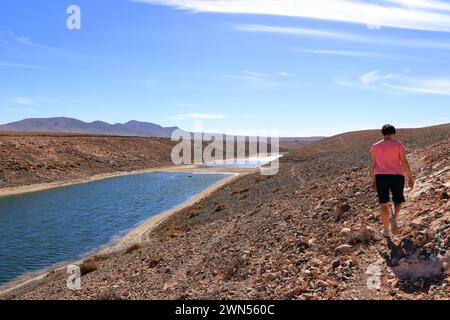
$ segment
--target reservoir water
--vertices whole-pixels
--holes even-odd
[[[122,236],[129,230],[155,215],[180,205],[208,187],[228,176],[224,174],[206,174],[158,172],[115,177],[99,181],[13,196],[0,197],[0,284],[11,280],[21,274],[39,270],[62,261],[77,259],[103,245],[107,244],[116,237]]]
[[[247,168],[249,169],[254,168],[258,168],[280,158],[282,155],[277,154],[270,156],[257,156],[244,158],[240,158],[227,160],[219,160],[207,163],[207,166],[211,167],[232,168]]]

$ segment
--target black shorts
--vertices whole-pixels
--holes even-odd
[[[381,204],[385,204],[390,202],[390,191],[392,194],[394,203],[404,203],[405,201],[404,193],[405,183],[405,177],[401,175],[376,175],[376,187],[378,195],[379,200]]]

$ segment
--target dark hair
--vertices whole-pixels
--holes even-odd
[[[387,124],[383,126],[382,130],[382,134],[385,136],[386,136],[390,135],[395,134],[397,133],[396,129],[393,125],[389,124]]]

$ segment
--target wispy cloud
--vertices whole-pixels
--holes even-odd
[[[30,114],[35,112],[35,110],[31,108],[23,108],[25,109],[18,108],[6,107],[2,109],[2,110],[6,112],[18,114]]]
[[[12,98],[11,101],[12,103],[22,105],[31,105],[35,103],[35,101],[33,99],[21,97],[14,97],[16,98]]]
[[[328,50],[308,49],[293,49],[296,51],[304,53],[323,55],[343,56],[348,57],[366,57],[393,59],[401,58],[403,57],[387,54],[385,54],[373,52],[353,51],[339,50]]]
[[[18,35],[11,30],[7,32],[0,32],[0,67],[16,68],[36,70],[50,70],[55,64],[59,63],[67,69],[67,60],[69,59],[73,62],[89,62],[93,61],[97,63],[115,63],[119,62],[104,57],[100,58],[86,55],[45,45],[35,42],[29,37]]]
[[[291,77],[295,75],[292,73],[287,72],[283,71],[279,71],[281,72],[277,72],[277,76],[278,75],[282,77]]]
[[[237,78],[245,85],[249,87],[256,88],[266,88],[273,87],[277,85],[277,83],[275,82],[266,74],[261,73],[257,72],[247,71],[243,71],[243,74],[238,76]]]
[[[22,36],[19,36],[15,35],[11,29],[9,29],[8,32],[9,35],[14,42],[25,45],[32,46],[36,46],[31,40],[31,38]]]
[[[224,75],[220,77],[226,81],[231,81],[236,84],[237,82],[241,88],[246,88],[258,90],[281,90],[291,88],[296,88],[302,86],[295,78],[293,73],[285,72],[287,71],[275,72],[261,72],[248,70],[244,70],[241,74],[229,75]]]
[[[389,93],[407,93],[430,94],[435,95],[450,96],[450,78],[438,76],[436,77],[417,77],[411,76],[409,69],[405,69],[403,72],[397,73],[384,73],[378,70],[371,71],[360,74],[355,73],[351,75],[335,79],[335,83],[339,85],[346,86],[354,88],[367,89]]]
[[[363,74],[359,77],[360,82],[365,85],[370,85],[372,84],[388,78],[392,76],[390,75],[385,75],[381,74],[378,70],[374,70]]]
[[[40,58],[44,57],[61,58],[81,58],[81,56],[68,51],[63,50],[47,46],[33,42],[31,38],[25,36],[21,36],[17,35],[10,29],[7,34],[0,34],[0,48],[3,49],[3,54],[8,54],[13,55],[17,58]]]
[[[4,97],[0,98],[0,105],[14,105],[19,108],[33,105],[34,106],[61,106],[71,107],[90,106],[97,105],[101,104],[97,101],[86,99],[72,97],[58,98],[37,97],[19,96],[14,97]],[[15,107],[10,109],[12,110],[17,108]],[[18,109],[16,110],[24,110],[22,109]]]
[[[411,8],[428,9],[444,11],[450,11],[450,4],[447,3],[442,1],[428,0],[385,0],[388,2],[395,4],[400,5]]]
[[[219,120],[224,119],[227,117],[225,115],[216,113],[207,114],[203,113],[190,113],[188,114],[178,114],[168,117],[168,119],[172,120],[176,120],[180,121],[185,120]]]
[[[427,79],[407,79],[403,82],[396,84],[384,83],[385,86],[392,89],[405,91],[409,92],[418,93],[438,95],[450,96],[450,78],[429,78]]]
[[[450,16],[448,12],[448,4],[442,1],[406,0],[377,1],[367,2],[343,0],[254,0],[135,0],[131,1],[169,6],[182,10],[187,10],[197,12],[209,12],[235,14],[258,14],[297,17],[334,21],[367,25],[375,25],[383,27],[446,32],[450,32]]]
[[[265,74],[257,72],[245,70],[242,72],[247,75],[258,77],[267,77],[267,74]]]
[[[25,69],[38,70],[43,70],[47,69],[46,67],[35,65],[27,64],[11,61],[0,61],[0,67],[15,68]]]
[[[383,45],[403,47],[426,48],[450,50],[450,42],[440,41],[418,40],[407,40],[395,38],[384,38],[341,32],[326,30],[291,27],[285,27],[266,25],[242,24],[235,24],[231,26],[234,30],[248,32],[269,33],[282,34],[313,38],[318,38],[357,43]]]

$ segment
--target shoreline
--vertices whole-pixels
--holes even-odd
[[[202,167],[190,165],[188,166],[174,166],[107,174],[96,175],[86,179],[81,179],[65,182],[34,185],[14,188],[13,192],[6,195],[13,195],[22,194],[79,184],[87,183],[115,177],[138,174],[157,172],[190,172],[194,174],[227,174],[232,175],[222,179],[211,186],[198,193],[188,200],[171,209],[159,213],[149,218],[130,230],[124,235],[112,240],[96,249],[89,252],[84,256],[75,261],[62,261],[58,263],[33,272],[25,273],[10,281],[0,285],[0,301],[6,295],[38,285],[40,281],[44,280],[49,272],[59,272],[64,270],[68,265],[75,264],[80,264],[85,261],[94,256],[111,254],[126,249],[126,247],[135,243],[145,243],[145,238],[170,216],[205,199],[213,193],[245,175],[258,172],[260,168],[252,169],[207,167]],[[0,196],[6,196],[2,191],[0,188]]]
[[[126,235],[122,237],[116,242],[115,246],[119,246],[119,251],[124,246],[132,244],[134,242],[146,242],[143,238],[147,236],[163,222],[172,215],[203,200],[219,189],[231,183],[243,175],[253,173],[251,172],[242,173],[220,172],[216,172],[212,171],[211,173],[231,174],[231,176],[226,177],[209,187],[198,193],[191,198],[177,206],[171,209],[162,212],[148,219],[129,231]],[[100,250],[100,254],[104,251]]]

